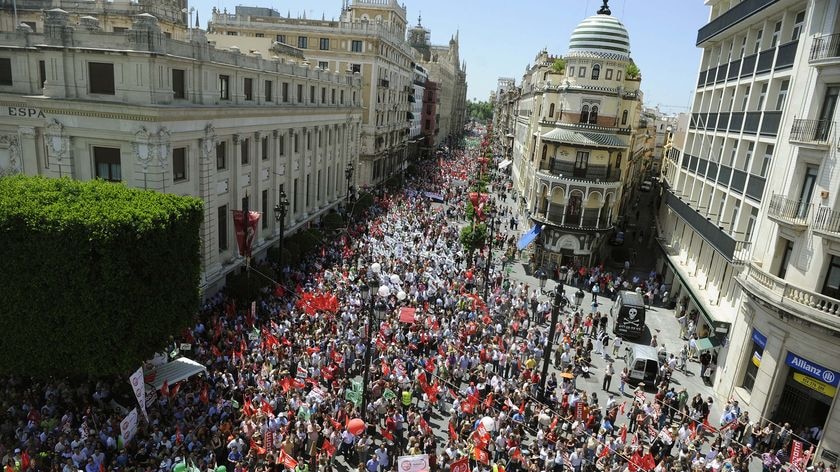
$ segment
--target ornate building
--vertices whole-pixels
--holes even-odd
[[[191,30],[191,43],[167,37],[154,15],[136,14],[129,31],[102,32],[93,17],[88,17],[84,29],[74,25],[71,13],[56,9],[44,12],[41,33],[25,29],[5,33],[0,60],[0,172],[84,179],[99,178],[137,187],[201,198],[206,206],[202,227],[203,291],[209,296],[224,284],[226,274],[242,265],[234,237],[232,211],[247,207],[263,214],[253,253],[259,259],[279,238],[280,228],[273,211],[282,189],[290,201],[285,228],[289,234],[335,208],[347,194],[344,167],[357,163],[361,122],[361,77],[347,72],[336,73],[235,51],[217,49],[208,43],[201,30]]]
[[[534,223],[544,226],[537,244],[534,261],[539,265],[568,265],[574,262],[587,265],[601,261],[603,245],[619,218],[623,193],[634,188],[630,183],[636,178],[630,171],[634,157],[631,153],[633,129],[638,123],[641,99],[640,78],[630,56],[629,36],[621,22],[612,15],[605,1],[597,14],[582,21],[572,33],[567,54],[561,58],[542,50],[524,75],[517,103],[512,151],[513,182]]]

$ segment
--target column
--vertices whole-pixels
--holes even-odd
[[[253,210],[262,211],[262,218],[267,218],[271,217],[270,213],[267,208],[262,208],[262,191],[265,187],[262,183],[262,141],[263,133],[257,130],[253,135],[254,145],[249,147],[253,147],[253,161],[249,160],[251,168],[251,186],[253,193],[249,206]],[[254,245],[256,247],[260,246],[265,240],[264,232],[262,229],[262,221],[257,225],[257,240]]]
[[[215,201],[215,186],[216,182],[215,175],[215,161],[216,135],[213,126],[208,124],[205,129],[205,135],[199,141],[198,177],[199,191],[198,197],[204,201],[204,219],[201,225],[200,231],[202,246],[202,260],[203,270],[201,276],[201,286],[205,286],[210,278],[219,272],[221,268],[217,246],[215,242],[218,225]]]
[[[19,153],[19,159],[17,163],[18,171],[25,174],[32,175],[39,175],[38,162],[38,147],[36,144],[36,135],[34,127],[26,126],[19,126],[18,131],[20,138]]]

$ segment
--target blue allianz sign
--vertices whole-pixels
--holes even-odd
[[[788,352],[786,359],[786,364],[791,367],[809,376],[832,386],[837,387],[840,382],[840,375],[836,372],[821,366],[806,359],[800,357],[790,352]]]

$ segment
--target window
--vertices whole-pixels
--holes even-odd
[[[312,132],[310,131],[308,132],[306,132],[306,148],[307,150],[311,150],[312,148]]]
[[[582,66],[580,66],[578,72],[578,77],[583,78],[586,76],[586,68]]]
[[[756,342],[756,334],[754,331],[751,343],[751,349],[749,350],[750,356],[747,363],[742,384],[742,388],[749,392],[752,392],[755,381],[759,368],[764,347]]]
[[[744,94],[742,100],[742,104],[740,112],[741,111],[746,111],[747,108],[750,91],[750,85],[745,85],[744,90]]]
[[[0,85],[8,86],[13,85],[12,71],[11,66],[11,58],[0,58]]]
[[[37,32],[36,23],[32,21],[21,21],[21,23],[26,25],[30,27],[33,33],[35,33]]]
[[[228,214],[227,205],[219,206],[217,210],[218,229],[219,251],[220,253],[228,249],[228,231],[227,218]]]
[[[784,279],[785,277],[787,268],[792,256],[793,248],[793,242],[784,238],[780,238],[780,243],[784,243],[784,248],[782,253],[782,257],[780,263],[777,273],[777,277]],[[828,277],[826,277],[826,282],[828,282]]]
[[[241,159],[241,165],[249,165],[249,139],[241,139],[240,145]]]
[[[553,118],[555,108],[555,104],[553,103],[551,103],[549,107],[548,117],[551,118]]]
[[[323,87],[321,89],[321,104],[325,104],[326,102],[326,89],[327,88]]]
[[[120,33],[120,34],[124,33],[129,29],[126,27],[116,27],[116,26],[112,28],[112,31],[115,33]]]
[[[273,84],[271,80],[265,80],[264,85],[264,101],[267,102],[272,102],[273,100]]]
[[[329,69],[329,65],[328,61],[319,61],[318,64],[318,68],[324,70],[325,70]]]
[[[583,105],[581,109],[581,111],[579,121],[581,123],[587,123],[589,119],[589,106],[587,105]]]
[[[98,147],[93,148],[96,177],[108,181],[117,182],[121,181],[121,171],[120,148]]]
[[[308,46],[308,38],[304,36],[300,36],[299,38],[298,36],[298,48],[302,49],[306,49]]]
[[[823,287],[821,293],[836,299],[840,297],[840,257],[832,255],[825,277]]]
[[[310,185],[310,176],[308,173],[306,176],[305,197],[306,205],[308,208],[311,204]]]
[[[333,87],[333,89],[331,89],[331,104],[333,104],[333,106],[336,102],[336,91]]]
[[[261,139],[261,159],[264,160],[268,160],[269,154],[268,149],[269,151],[269,137],[264,135]]]
[[[43,89],[45,85],[46,79],[46,74],[45,61],[40,59],[39,64],[39,70],[40,88]]]
[[[774,27],[774,31],[771,37],[771,43],[770,48],[774,48],[778,45],[779,41],[782,24],[782,23],[783,22],[780,21],[776,22]]]
[[[781,111],[784,105],[788,91],[789,87],[789,80],[784,80],[780,85],[779,94],[778,92],[776,107],[775,109],[778,111]]]
[[[565,218],[565,224],[579,224],[581,215],[581,195],[576,194],[569,197]]]
[[[595,64],[592,68],[591,76],[591,80],[598,80],[600,75],[600,65]]]
[[[758,30],[757,33],[754,44],[753,54],[755,54],[759,52],[761,47],[761,42],[763,31],[764,30]]]
[[[751,241],[751,237],[754,230],[758,214],[758,209],[752,206],[750,210],[750,215],[745,233],[745,240]]]
[[[578,151],[576,155],[575,165],[574,170],[574,177],[585,177],[588,167],[589,152],[583,151]]]
[[[362,52],[363,45],[361,40],[352,40],[351,43],[351,51],[354,52]]]
[[[613,76],[613,69],[609,68],[607,68],[605,74],[605,79],[608,80],[612,80]]]
[[[760,174],[761,177],[766,177],[772,158],[774,151],[774,146],[775,145],[771,144],[766,145],[761,169]]]
[[[351,72],[354,73],[361,73],[361,64],[351,64]]]
[[[244,78],[243,89],[244,99],[248,101],[253,100],[253,79],[249,78]]]
[[[320,201],[321,199],[321,195],[322,187],[321,183],[322,179],[322,171],[318,170],[317,178],[316,183],[316,201]]]
[[[268,197],[268,190],[263,190],[261,194],[261,208],[263,213],[263,217],[261,219],[262,225],[262,229],[268,229],[268,220],[267,215],[269,214]]]
[[[329,38],[320,38],[319,43],[319,49],[322,50],[329,50],[330,48],[330,42]]]
[[[297,95],[296,93],[297,101],[298,103],[302,103],[304,99],[303,94],[303,85],[301,84],[297,84]]]
[[[747,172],[749,172],[750,167],[754,151],[755,143],[750,141],[748,144],[747,150],[745,154],[745,158],[741,170]]]
[[[299,135],[300,134],[296,133],[293,136],[293,149],[294,153],[298,153],[299,151]]]
[[[626,125],[628,120],[628,116],[629,114],[628,110],[625,110],[622,112],[622,116],[621,121],[622,125]]]
[[[339,103],[340,105],[344,105],[344,90],[342,89],[339,94]]]
[[[292,205],[293,213],[293,214],[297,214],[299,209],[298,200],[298,180],[296,177],[293,181]]]
[[[264,33],[255,33],[255,37],[259,38],[263,38],[264,37]]]
[[[226,142],[222,141],[216,145],[216,152],[217,170],[222,170],[226,168]]]
[[[315,86],[310,86],[309,93],[310,103],[316,103],[315,88]]]
[[[622,72],[621,70],[617,70],[616,73],[616,79],[617,81],[621,81],[622,79]]]
[[[762,84],[756,108],[754,109],[759,111],[763,109],[764,102],[767,94],[768,86],[768,82],[767,84],[766,82]]]
[[[277,144],[278,148],[278,155],[280,156],[284,156],[285,154],[285,136],[281,134],[281,135],[278,136],[278,140]]]
[[[574,66],[569,66],[568,69],[568,73],[570,77],[574,77],[575,73],[575,69]]]
[[[597,124],[598,112],[599,111],[598,106],[593,105],[591,108],[589,116],[589,123],[592,124]]]
[[[791,41],[797,41],[800,37],[804,22],[805,16],[805,11],[802,11],[796,14],[794,25],[792,30]]]
[[[173,98],[180,99],[185,99],[185,71],[181,69],[172,69],[172,82]]]
[[[234,31],[228,31],[227,30],[226,35],[231,36],[238,36],[238,32]]]
[[[91,62],[88,64],[89,72],[90,93],[111,95],[115,95],[114,66],[112,63],[105,63]]]
[[[177,148],[173,148],[172,153],[173,179],[175,182],[182,181],[187,179],[187,167],[186,148],[182,147]]]
[[[282,100],[284,103],[288,103],[289,99],[289,83],[287,82],[283,82],[282,85],[281,90],[282,96]]]
[[[740,48],[740,52],[738,57],[743,57],[745,54],[747,38],[746,34],[742,39]]]
[[[622,153],[620,152],[618,152],[616,156],[615,162],[615,166],[616,168],[620,168],[621,167],[622,159]]]
[[[275,37],[275,41],[280,43],[285,44],[286,42],[286,36],[283,34],[277,34]]]
[[[229,90],[230,77],[226,75],[219,75],[219,82],[220,100],[229,100],[230,97]]]

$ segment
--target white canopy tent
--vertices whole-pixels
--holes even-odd
[[[146,375],[147,379],[153,375],[152,381],[146,382],[157,390],[166,382],[170,386],[182,380],[186,379],[202,372],[206,372],[206,367],[193,360],[182,357],[159,366],[152,373]]]

